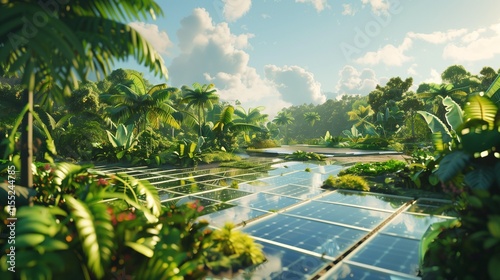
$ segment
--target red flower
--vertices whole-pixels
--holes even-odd
[[[109,183],[106,179],[102,178],[99,178],[97,182],[97,186],[103,186],[103,187],[108,185]]]

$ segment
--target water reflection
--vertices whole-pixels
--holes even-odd
[[[317,201],[334,202],[342,203],[357,206],[363,206],[377,209],[392,210],[397,210],[407,202],[411,200],[411,198],[396,197],[381,195],[366,193],[357,192],[351,191],[344,191],[340,190],[317,199]]]
[[[405,237],[414,238],[420,240],[423,235],[429,226],[434,223],[443,221],[447,220],[446,218],[427,215],[416,214],[406,213],[402,213],[393,220],[390,223],[382,232],[396,234],[396,235]]]

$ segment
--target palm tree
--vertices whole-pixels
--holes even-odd
[[[21,82],[24,87],[24,101],[26,114],[22,125],[23,129],[21,141],[21,186],[32,186],[33,182],[31,169],[33,133],[33,92],[50,92],[56,98],[62,98],[65,94],[69,95],[72,88],[78,87],[78,78],[85,80],[89,72],[108,74],[115,60],[124,60],[132,56],[157,74],[167,76],[167,71],[161,57],[139,33],[123,22],[130,22],[141,18],[147,19],[149,15],[162,14],[161,7],[153,0],[131,1],[119,0],[115,1],[95,0],[72,2],[63,5],[56,1],[48,2],[35,0],[15,1],[0,1],[0,46],[0,75],[16,75],[21,77]]]
[[[202,128],[206,121],[204,115],[205,109],[211,110],[214,104],[218,102],[219,97],[216,93],[216,89],[214,88],[214,84],[203,85],[203,86],[198,83],[194,83],[192,88],[185,86],[182,87],[183,96],[183,100],[187,105],[188,108],[192,107],[196,107],[198,116],[199,132],[199,136],[202,136]]]
[[[104,101],[113,106],[108,109],[108,114],[114,119],[125,124],[133,124],[137,130],[139,134],[145,131],[148,124],[157,130],[163,122],[173,127],[179,129],[180,125],[173,115],[176,111],[171,101],[170,97],[178,93],[180,90],[174,87],[169,87],[165,84],[156,85],[146,92],[146,88],[142,78],[133,74],[130,77],[136,77],[127,84],[121,84],[116,85],[110,89],[109,93],[101,96]]]
[[[358,108],[352,110],[347,113],[349,117],[349,120],[356,121],[355,126],[358,127],[362,125],[366,125],[373,126],[368,120],[368,118],[372,117],[374,114],[374,112],[370,105],[364,106],[359,104]]]
[[[266,114],[262,114],[261,112],[264,108],[265,107],[261,106],[254,108],[250,108],[246,111],[243,107],[239,106],[235,109],[234,113],[236,117],[234,121],[236,123],[249,124],[258,126],[262,125],[267,121],[268,115]],[[245,132],[244,131],[243,137],[246,142],[250,142],[252,140],[251,139],[250,135]]]
[[[236,123],[244,123],[258,125],[267,121],[268,114],[262,114],[261,111],[265,109],[262,106],[254,108],[249,108],[246,112],[243,107],[239,106],[234,110],[234,114],[238,117],[235,120]]]
[[[277,124],[279,126],[285,126],[285,142],[287,145],[289,141],[288,136],[288,125],[292,123],[295,119],[291,116],[291,113],[283,111],[282,111],[278,113],[278,114],[273,120],[273,122]]]
[[[308,112],[304,113],[304,119],[311,125],[309,126],[314,126],[315,122],[320,120],[320,115],[316,112]]]
[[[235,143],[235,137],[241,132],[246,132],[253,131],[258,132],[262,129],[257,125],[248,123],[240,122],[236,122],[233,118],[236,111],[232,105],[227,105],[220,111],[219,120],[215,124],[212,130],[215,139],[218,145],[222,147],[226,150],[230,149],[234,141]]]

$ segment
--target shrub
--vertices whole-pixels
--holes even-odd
[[[313,160],[324,160],[325,158],[325,156],[312,152],[307,152],[299,150],[293,152],[293,154],[285,156],[285,159],[290,160],[306,161]]]
[[[279,145],[275,140],[271,139],[265,139],[261,140],[253,139],[251,145],[250,143],[250,147],[257,149],[269,148],[278,147]]]
[[[355,175],[348,174],[343,176],[335,177],[331,175],[324,181],[323,186],[325,188],[335,188],[348,189],[364,191],[371,191],[367,181],[363,177]]]
[[[213,152],[203,153],[201,157],[201,161],[206,163],[217,162],[223,162],[236,161],[241,160],[241,158],[235,154],[222,151],[215,151]]]
[[[365,176],[376,176],[387,173],[399,171],[405,168],[406,164],[405,162],[392,159],[384,162],[362,163],[358,163],[350,167],[339,172],[339,175],[351,174]]]

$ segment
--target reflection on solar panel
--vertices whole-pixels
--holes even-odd
[[[288,216],[278,214],[260,221],[245,226],[242,230],[254,236],[311,251],[324,255],[333,257],[337,257],[368,233],[367,231],[352,229],[340,226]]]
[[[310,188],[291,184],[281,187],[272,189],[268,191],[269,193],[281,195],[285,195],[301,199],[303,199],[315,197],[324,192],[326,191],[322,189],[312,188]]]
[[[275,211],[286,207],[299,202],[300,200],[292,198],[262,193],[258,193],[253,195],[248,196],[232,201],[232,203],[248,207],[266,211]]]
[[[416,203],[411,206],[407,211],[409,212],[429,214],[435,215],[452,216],[457,216],[451,209],[451,203],[441,200],[433,199],[418,199]]]
[[[171,191],[174,192],[189,194],[197,193],[216,189],[221,188],[218,186],[209,185],[202,183],[193,183],[195,184],[191,184],[173,188],[168,189]]]
[[[423,235],[427,229],[430,225],[437,222],[441,222],[446,220],[450,218],[410,213],[401,213],[390,222],[381,232],[392,234],[399,236],[420,240]]]
[[[199,196],[212,199],[219,201],[227,201],[231,200],[245,196],[252,194],[248,192],[239,191],[234,189],[229,189],[225,189],[208,192],[203,193],[198,195]]]
[[[267,259],[266,263],[247,269],[242,275],[234,275],[233,279],[309,279],[315,276],[329,264],[334,266],[319,279],[417,279],[419,240],[430,224],[450,218],[451,213],[443,207],[450,202],[430,199],[420,199],[410,207],[405,205],[411,198],[341,190],[327,192],[319,187],[329,175],[336,175],[343,167],[338,165],[321,165],[299,162],[281,162],[275,164],[269,159],[250,159],[256,167],[246,170],[225,168],[198,170],[193,168],[165,170],[158,168],[136,167],[138,168],[101,166],[94,169],[110,173],[129,173],[137,178],[150,181],[157,189],[163,205],[168,207],[194,201],[203,206],[200,219],[208,220],[212,226],[221,227],[228,221],[242,226],[242,230],[250,234],[262,245]],[[332,260],[341,256],[343,260],[333,265]],[[237,188],[229,188],[233,181],[239,183]],[[262,166],[272,166],[272,170],[267,170]],[[304,172],[307,167],[312,172]]]
[[[301,217],[307,217],[326,221],[370,229],[374,228],[391,215],[391,213],[374,210],[370,210],[354,207],[321,202],[316,201],[312,201],[291,209],[286,212],[286,213],[295,215]]]
[[[418,254],[419,240],[398,237],[379,234],[352,256],[349,260],[382,268],[412,275],[417,275],[419,267],[418,263]]]
[[[260,211],[240,206],[236,206],[229,208],[200,217],[200,219],[204,219],[210,222],[210,224],[217,227],[221,227],[227,222],[231,222],[236,225],[269,213],[269,212]]]
[[[263,245],[263,249],[267,260],[262,264],[254,268],[247,270],[241,275],[234,277],[234,279],[280,279],[284,280],[291,279],[309,279],[326,264],[326,261],[320,258],[302,253],[286,248],[267,243],[268,242],[257,242]]]
[[[358,206],[362,206],[379,209],[388,210],[396,210],[402,206],[407,202],[411,200],[411,198],[398,197],[392,196],[375,194],[358,192],[352,191],[346,191],[338,190],[315,200],[319,201],[332,202],[348,204]]]
[[[378,269],[376,267],[372,267],[358,264],[358,265],[345,261],[337,265],[337,267],[330,272],[321,279],[336,280],[346,279],[367,280],[371,279],[386,280],[402,280],[421,279],[418,277],[413,277],[409,275]]]

